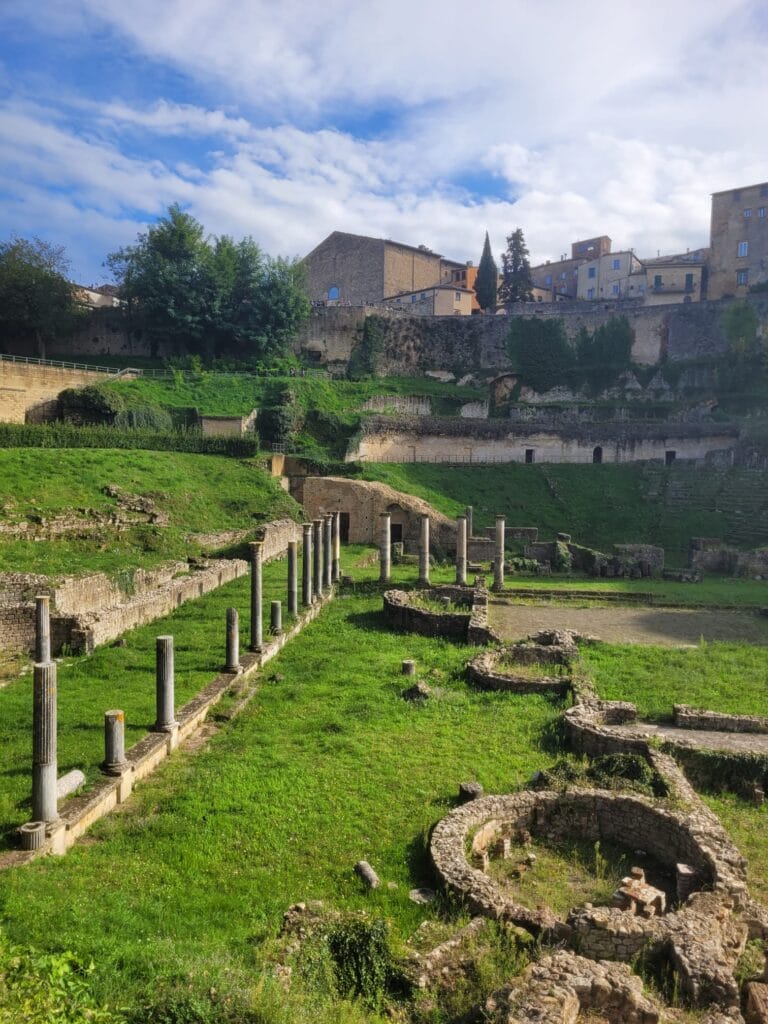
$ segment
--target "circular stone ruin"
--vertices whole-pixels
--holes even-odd
[[[516,643],[494,650],[481,653],[469,662],[466,667],[468,681],[479,689],[520,693],[553,692],[563,695],[570,689],[571,681],[570,671],[573,660],[577,654],[576,635],[569,631],[542,631]]]
[[[443,585],[406,592],[401,590],[386,591],[383,596],[383,609],[386,622],[392,628],[431,637],[438,636],[466,640],[469,628],[474,598],[473,589],[466,587]]]

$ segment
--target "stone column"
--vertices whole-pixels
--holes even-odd
[[[312,523],[304,523],[302,527],[303,533],[302,566],[302,603],[307,607],[311,606],[313,598],[312,571],[313,562],[312,543]]]
[[[504,569],[505,547],[505,516],[496,516],[495,531],[495,549],[494,572],[494,580],[493,587],[494,591],[501,591],[504,587]]]
[[[287,567],[288,571],[287,602],[288,614],[294,616],[298,615],[298,568],[297,545],[297,541],[289,541],[287,549]]]
[[[333,515],[333,553],[332,574],[334,582],[338,582],[341,576],[340,569],[340,521],[341,513],[337,510]]]
[[[127,768],[128,764],[125,755],[125,716],[123,710],[109,710],[104,713],[105,743],[105,756],[102,768],[105,774],[118,776]]]
[[[469,540],[474,536],[473,527],[473,506],[465,506],[465,514],[467,521],[467,534]]]
[[[380,515],[381,522],[380,547],[379,551],[380,569],[380,582],[385,583],[389,583],[391,578],[391,517],[390,513],[386,512]]]
[[[250,650],[255,651],[260,651],[263,644],[263,628],[262,615],[263,593],[262,567],[263,545],[263,539],[259,539],[249,544],[251,556],[251,589],[250,612],[251,619],[250,626]]]
[[[156,720],[153,731],[166,732],[171,732],[177,724],[175,716],[174,656],[173,636],[168,635],[156,637]]]
[[[33,754],[32,777],[32,816],[35,821],[52,822],[58,820],[57,799],[57,667],[55,662],[49,661],[45,663],[35,663],[33,673]]]
[[[280,600],[275,600],[271,602],[270,631],[271,635],[276,636],[282,634],[282,605]]]
[[[50,599],[48,595],[40,595],[35,597],[35,616],[36,620],[35,643],[35,663],[44,664],[51,660],[50,613]]]
[[[235,673],[239,671],[240,667],[239,644],[239,614],[236,608],[228,608],[226,612],[226,658],[225,671]]]
[[[319,600],[323,595],[323,540],[322,519],[315,519],[313,522],[313,568],[314,572],[313,591],[315,600]]]
[[[424,586],[428,586],[430,582],[430,520],[428,515],[424,514],[420,518],[419,564],[419,573],[418,584]]]
[[[324,588],[330,590],[333,580],[332,574],[333,552],[333,514],[326,514],[324,517],[324,555],[323,564]]]
[[[467,581],[467,520],[465,516],[457,516],[456,545],[456,582],[458,585],[465,586]]]

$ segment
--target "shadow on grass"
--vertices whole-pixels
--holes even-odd
[[[353,627],[370,632],[391,632],[388,628],[385,619],[383,611],[370,611],[355,613],[348,616],[347,620]]]

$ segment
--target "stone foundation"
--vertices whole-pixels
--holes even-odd
[[[487,617],[488,595],[484,579],[479,576],[473,588],[445,585],[408,592],[397,590],[386,591],[383,596],[383,610],[386,623],[392,629],[433,637],[443,637],[473,644],[483,644],[498,642],[498,638],[488,626]],[[434,611],[414,604],[414,598],[423,597],[433,601],[446,600],[466,611]]]

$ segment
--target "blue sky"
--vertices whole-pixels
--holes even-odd
[[[74,278],[87,285],[109,279],[102,265],[106,253],[130,242],[174,201],[190,211],[212,234],[251,235],[272,255],[303,255],[334,229],[426,244],[456,259],[479,259],[486,227],[498,259],[507,233],[522,226],[534,261],[556,259],[575,239],[609,233],[616,249],[633,247],[640,256],[674,252],[707,244],[710,192],[768,179],[768,135],[763,128],[768,97],[768,6],[761,0],[592,0],[588,8],[571,0],[375,0],[227,0],[5,0],[0,3],[0,237],[37,235],[67,247]]]

